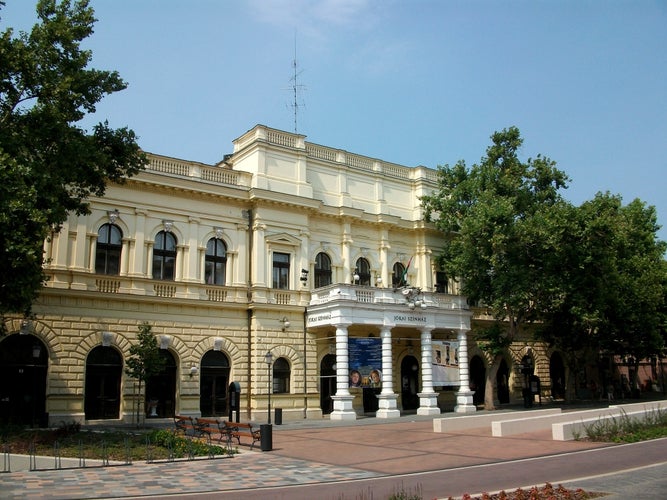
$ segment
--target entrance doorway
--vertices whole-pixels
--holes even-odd
[[[417,358],[411,355],[406,355],[401,362],[401,392],[402,406],[403,410],[416,410],[419,406],[419,396],[417,395],[419,391],[419,364]]]
[[[212,417],[223,416],[227,413],[228,405],[227,391],[229,383],[230,365],[229,359],[224,353],[217,351],[209,351],[203,357],[201,363],[200,409],[203,417]]]
[[[497,374],[497,394],[498,400],[500,404],[506,404],[510,402],[509,377],[509,369],[506,361],[502,359]]]
[[[153,417],[167,418],[175,416],[176,380],[177,365],[174,357],[167,349],[159,349],[160,356],[164,359],[165,363],[163,370],[158,374],[147,379],[146,384],[146,416]]]
[[[86,361],[85,395],[84,404],[85,419],[89,420],[104,419],[119,419],[120,392],[122,369],[122,358],[120,353],[111,347],[98,346],[91,350]]]
[[[550,371],[551,387],[552,399],[565,399],[565,369],[562,357],[559,353],[553,353],[550,359]]]
[[[484,404],[486,383],[486,369],[483,361],[480,356],[474,355],[470,362],[470,388],[474,391],[473,400],[473,404],[477,405]]]
[[[333,410],[333,401],[331,397],[336,394],[337,387],[336,386],[335,355],[331,354],[327,354],[322,359],[320,367],[320,407],[323,414],[330,414]]]
[[[35,426],[46,426],[48,419],[46,412],[46,390],[48,359],[47,351],[41,340],[33,335],[13,334],[0,343],[0,421],[4,423],[21,424]]]

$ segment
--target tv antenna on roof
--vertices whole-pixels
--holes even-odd
[[[303,71],[298,71],[296,41],[296,34],[295,32],[294,49],[294,58],[292,63],[293,69],[293,77],[289,80],[293,83],[290,88],[293,94],[293,102],[289,105],[293,108],[294,122],[294,133],[298,133],[298,110],[306,105],[299,101],[299,91],[306,90],[305,86],[298,83],[298,78]]]

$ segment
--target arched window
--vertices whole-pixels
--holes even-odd
[[[227,249],[225,244],[222,240],[215,238],[211,238],[207,244],[205,259],[205,283],[207,284],[224,285],[226,277],[226,255]]]
[[[358,284],[363,285],[370,286],[371,283],[370,266],[369,262],[363,257],[356,260],[356,267],[355,272],[359,277]]]
[[[329,256],[323,252],[317,254],[315,261],[315,281],[314,285],[316,289],[317,288],[329,285],[332,283],[332,279],[331,260]]]
[[[119,227],[114,224],[106,223],[99,228],[96,249],[95,272],[98,274],[115,275],[119,274],[122,245],[122,232]]]
[[[273,393],[290,393],[290,374],[291,372],[289,362],[285,358],[281,357],[273,363]]]
[[[392,285],[395,289],[406,284],[404,283],[405,267],[400,262],[396,262],[393,267],[392,274]]]
[[[153,252],[153,279],[166,280],[174,280],[175,275],[176,249],[177,242],[175,237],[172,233],[165,231],[161,231],[156,235]]]

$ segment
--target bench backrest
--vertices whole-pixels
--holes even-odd
[[[197,423],[211,425],[215,425],[215,426],[219,425],[220,422],[216,419],[201,418],[197,418]]]
[[[225,421],[224,423],[225,427],[235,429],[246,429],[251,430],[253,429],[253,425],[249,423],[241,423],[231,422]]]

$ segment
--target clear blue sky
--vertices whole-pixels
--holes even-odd
[[[118,70],[130,88],[104,100],[94,121],[108,119],[112,127],[127,126],[135,130],[145,151],[213,164],[232,151],[232,141],[257,123],[294,132],[292,79],[296,44],[298,99],[297,131],[307,136],[308,141],[408,166],[453,164],[461,158],[470,166],[484,155],[492,133],[515,124],[524,138],[523,158],[540,153],[556,161],[572,180],[565,197],[578,204],[603,190],[622,195],[626,204],[636,197],[657,207],[659,224],[667,224],[667,0],[309,0],[91,0],[99,21],[87,44],[94,52],[94,67]],[[7,0],[0,26],[27,29],[34,23],[34,0]],[[658,233],[667,241],[667,226]]]

